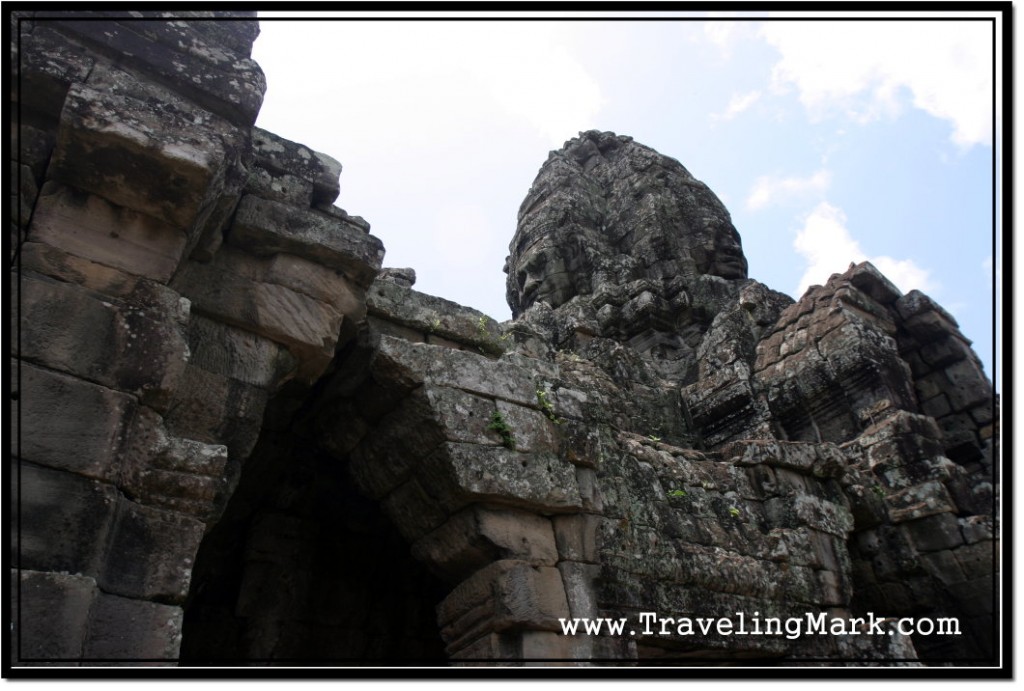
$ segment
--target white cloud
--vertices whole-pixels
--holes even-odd
[[[991,145],[993,108],[992,37],[991,24],[984,22],[935,21],[779,22],[765,23],[760,35],[779,51],[782,57],[773,69],[773,87],[781,91],[793,86],[814,120],[838,111],[860,122],[897,116],[903,108],[903,90],[909,91],[912,105],[952,124],[952,142],[965,149],[977,144]]]
[[[703,33],[705,38],[719,50],[722,57],[728,59],[732,57],[733,47],[754,36],[756,30],[753,24],[747,21],[742,21],[740,14],[733,12],[708,12],[708,20],[703,25]]]
[[[898,260],[884,255],[868,257],[846,228],[847,217],[841,209],[826,202],[820,202],[805,219],[803,228],[798,232],[794,242],[794,249],[807,260],[808,265],[798,285],[796,295],[802,295],[810,285],[824,284],[833,273],[841,273],[847,270],[850,264],[868,260],[904,293],[916,288],[929,293],[938,287],[931,279],[927,270],[920,267],[911,259]]]
[[[479,47],[494,59],[489,63],[469,61],[478,78],[487,85],[491,98],[509,113],[524,119],[543,134],[553,146],[561,146],[565,140],[594,125],[596,116],[604,101],[598,83],[564,45],[556,42],[553,35],[542,27],[523,29],[533,37],[516,37],[508,33],[500,33],[488,38],[488,45]]]
[[[762,94],[760,90],[754,90],[740,94],[734,94],[731,99],[724,112],[720,114],[711,115],[713,120],[721,120],[728,121],[733,119],[738,115],[748,109],[759,100]]]
[[[831,173],[823,168],[807,178],[762,176],[756,180],[746,200],[747,209],[756,210],[764,208],[772,204],[776,204],[795,199],[799,199],[814,194],[823,194],[828,188],[831,182]]]
[[[270,92],[261,119],[274,118],[273,108],[303,110],[308,116],[302,127],[308,132],[313,121],[326,119],[322,127],[349,133],[391,129],[395,136],[419,139],[490,127],[500,118],[528,126],[556,147],[594,122],[604,100],[598,82],[568,48],[567,35],[576,29],[545,22],[358,22],[263,22],[262,35],[254,47],[254,58],[266,67]],[[330,68],[329,77],[322,69],[294,70],[296,63]],[[289,68],[288,73],[272,73],[276,65]],[[298,131],[293,138],[309,137]]]

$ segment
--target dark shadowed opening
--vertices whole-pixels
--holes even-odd
[[[294,664],[358,665],[363,664],[446,664],[446,659],[436,621],[435,606],[449,591],[410,556],[408,545],[372,500],[363,497],[352,484],[345,463],[321,451],[314,441],[292,431],[273,431],[271,406],[260,442],[242,469],[240,482],[221,519],[204,538],[194,566],[190,592],[185,608],[181,654],[181,665]]]

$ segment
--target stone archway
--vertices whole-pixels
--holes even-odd
[[[381,663],[425,666],[447,662],[435,619],[435,607],[448,590],[409,555],[408,546],[376,504],[356,490],[343,464],[291,430],[265,432],[243,471],[241,481],[220,522],[205,537],[197,554],[190,593],[184,607],[180,664],[356,665]]]

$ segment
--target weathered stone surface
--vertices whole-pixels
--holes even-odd
[[[102,594],[97,599],[91,616],[88,641],[85,647],[84,660],[99,663],[120,663],[132,665],[176,665],[181,641],[181,622],[182,612],[180,607]]]
[[[20,441],[21,459],[98,479],[111,479],[117,475],[117,464],[127,425],[136,407],[135,401],[128,395],[72,377],[24,363],[20,365],[19,416],[11,417],[12,435]]]
[[[434,471],[424,481],[429,482],[448,510],[454,510],[471,501],[496,501],[535,510],[561,512],[582,508],[574,467],[550,453],[527,454],[500,447],[482,447],[470,444],[445,443],[426,461]]]
[[[33,224],[33,240],[46,243],[75,255],[160,282],[167,282],[180,264],[187,239],[182,230],[139,212],[115,206],[98,196],[85,194],[68,187],[45,186],[38,202]]]
[[[116,491],[109,485],[70,473],[44,468],[23,462],[11,473],[18,486],[14,504],[17,508],[20,541],[17,545],[16,562],[21,568],[42,571],[83,574],[95,578],[103,563],[107,541],[115,515],[117,499]]]
[[[36,665],[45,662],[72,664],[83,657],[83,651],[90,612],[99,592],[94,580],[88,577],[26,570],[12,572],[12,585],[19,607],[11,622],[15,654],[14,664]]]
[[[485,633],[516,629],[545,630],[559,632],[558,618],[570,616],[559,570],[553,567],[537,567],[521,561],[503,560],[495,562],[457,586],[438,608],[438,619],[449,650],[454,651]]]
[[[32,27],[32,32],[22,32],[23,45],[17,63],[22,82],[21,89],[14,92],[21,98],[22,106],[38,112],[49,119],[58,119],[69,89],[72,84],[84,82],[95,62],[94,58],[76,46],[70,47],[64,38],[44,25]]]
[[[372,369],[382,377],[398,379],[414,384],[428,380],[438,385],[461,389],[470,393],[504,400],[524,406],[538,406],[535,387],[529,371],[507,361],[499,361],[493,365],[488,365],[489,359],[479,354],[413,343],[387,336],[381,336]]]
[[[500,327],[494,320],[477,311],[463,307],[449,301],[423,294],[397,282],[385,279],[376,281],[367,292],[367,308],[372,315],[386,318],[389,323],[396,323],[418,332],[429,342],[438,337],[491,354],[501,354],[504,350],[504,344],[501,340]]]
[[[282,252],[294,254],[344,272],[357,285],[366,286],[371,282],[383,259],[383,246],[378,239],[352,224],[314,209],[303,210],[281,203],[246,194],[239,204],[228,238],[229,242],[255,255],[266,255]]]
[[[69,90],[62,113],[56,151],[47,174],[54,179],[104,197],[120,206],[152,216],[180,228],[189,229],[197,218],[210,186],[223,173],[229,150],[222,138],[230,136],[228,132],[197,130],[193,122],[199,114],[163,109],[156,111],[148,104],[136,99],[76,84]]]
[[[130,54],[135,65],[156,80],[167,85],[224,117],[250,125],[255,121],[266,87],[265,77],[257,64],[249,58],[252,40],[236,39],[232,50],[225,50],[224,43],[210,42],[192,28],[194,23],[144,20],[118,22],[68,19],[55,19],[48,22],[63,32],[107,50]]]
[[[226,658],[327,663],[376,660],[580,663],[595,657],[649,663],[774,657],[803,664],[922,657],[934,662],[991,656],[998,532],[990,519],[997,498],[998,400],[954,318],[918,291],[903,296],[873,265],[852,265],[794,301],[748,277],[738,233],[721,201],[677,161],[613,133],[585,132],[550,155],[521,208],[506,267],[512,322],[501,325],[474,310],[414,291],[413,269],[381,269],[384,249],[365,221],[335,206],[341,165],[332,158],[252,127],[265,85],[249,54],[258,30],[251,13],[111,11],[19,21],[21,82],[11,237],[20,248],[17,428],[14,553],[26,612],[46,619],[16,631],[34,655],[123,664]],[[637,618],[644,611],[703,616],[885,613],[893,617],[958,616],[975,635],[960,646],[926,637],[868,642],[851,635],[799,639],[663,631],[651,636],[563,636],[559,617]]]
[[[125,500],[120,500],[110,531],[108,565],[98,579],[100,587],[106,592],[129,597],[182,604],[188,592],[191,565],[203,534],[203,524],[196,520],[173,512],[150,508]]]
[[[259,270],[264,262],[257,262],[257,268],[253,268],[253,259],[241,252],[224,248],[211,264],[189,263],[171,284],[190,300],[195,311],[216,320],[246,329],[288,347],[299,362],[302,378],[311,379],[323,371],[332,356],[346,315],[333,306],[292,288],[262,280],[267,275]],[[263,275],[255,278],[254,273]]]
[[[316,206],[333,204],[339,193],[339,177],[342,171],[342,165],[331,157],[280,137],[261,128],[253,128],[253,143],[257,163],[265,169],[274,173],[289,175],[309,183],[311,187],[311,205]]]
[[[450,582],[456,583],[468,577],[477,570],[499,559],[515,559],[537,565],[553,566],[559,560],[550,520],[525,511],[476,507],[459,512],[441,527],[421,539],[412,546],[413,555],[429,564]]]
[[[24,274],[20,283],[22,302],[19,354],[22,358],[115,389],[138,395],[143,401],[159,407],[166,405],[188,361],[189,351],[183,332],[183,324],[188,318],[188,303],[164,287],[149,281],[138,282],[125,300],[105,299],[71,283],[38,279],[30,274]]]

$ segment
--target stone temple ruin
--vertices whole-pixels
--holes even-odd
[[[586,131],[549,156],[523,202],[505,271],[513,320],[502,325],[474,310],[415,291],[411,269],[381,269],[385,251],[364,220],[335,207],[341,166],[333,159],[253,126],[266,85],[249,53],[259,25],[243,12],[14,14],[12,291],[16,297],[10,568],[14,665],[591,664],[991,664],[999,648],[996,598],[998,413],[991,385],[952,316],[918,290],[903,295],[869,263],[853,266],[795,301],[749,278],[739,236],[722,202],[678,162],[624,136]],[[869,615],[918,622],[956,618],[960,633],[877,635],[867,625],[821,635],[737,635],[755,619],[864,618]],[[652,611],[662,618],[728,618],[732,630],[689,631],[649,623]],[[627,621],[624,630],[564,632],[563,620]]]

